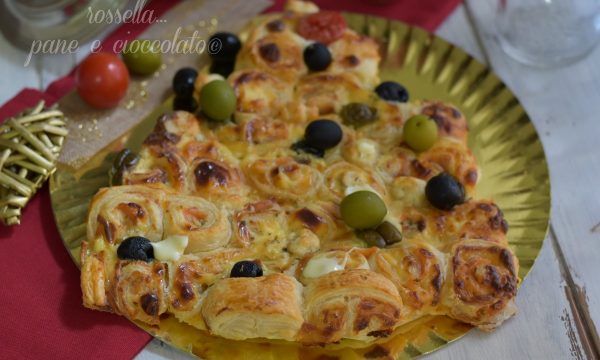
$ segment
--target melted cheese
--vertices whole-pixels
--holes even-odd
[[[356,248],[353,248],[344,253],[343,259],[340,259],[334,255],[326,253],[320,253],[311,258],[303,269],[303,276],[307,278],[316,278],[327,274],[331,272],[343,270],[346,268],[346,264],[348,263],[350,254]],[[369,264],[363,256],[360,265],[351,267],[355,269],[370,269]]]
[[[303,270],[304,277],[309,278],[316,278],[324,275],[331,272],[336,271],[343,270],[345,266],[339,263],[337,258],[327,257],[326,254],[319,254],[311,259],[307,264]]]
[[[182,255],[186,248],[188,244],[188,237],[180,235],[173,235],[161,241],[152,243],[154,250],[154,255],[157,260],[162,261],[177,261]]]
[[[357,142],[359,153],[359,159],[366,163],[374,163],[377,159],[378,152],[377,145],[374,141],[367,139],[361,139]]]

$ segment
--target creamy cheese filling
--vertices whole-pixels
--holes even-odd
[[[153,242],[152,244],[154,251],[154,256],[156,260],[163,261],[177,261],[183,254],[188,244],[188,236],[178,235],[173,235],[159,242]]]

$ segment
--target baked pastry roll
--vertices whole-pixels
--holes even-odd
[[[144,147],[157,147],[162,149],[179,148],[189,141],[195,138],[196,134],[200,133],[200,130],[197,118],[191,113],[183,111],[178,111],[165,114],[158,118],[153,130],[144,141]]]
[[[371,258],[371,262],[373,270],[383,275],[392,281],[398,289],[404,305],[413,309],[412,316],[418,316],[414,311],[427,310],[430,314],[439,303],[442,286],[445,276],[445,258],[438,250],[425,242],[413,242],[403,241],[398,246],[382,249]]]
[[[448,216],[439,215],[435,221],[439,224],[435,228],[439,230],[439,237],[443,239],[448,243],[462,239],[480,239],[500,243],[506,245],[507,241],[506,235],[508,231],[508,224],[504,217],[502,212],[498,206],[491,200],[471,200],[453,208]]]
[[[118,244],[124,239],[131,236],[143,236],[152,241],[158,241],[162,239],[163,231],[163,211],[164,191],[159,187],[154,187],[147,185],[132,185],[103,188],[93,197],[89,207],[87,226],[87,240],[101,238],[112,244]]]
[[[227,249],[194,255],[185,255],[175,262],[170,264],[169,273],[169,311],[178,319],[199,329],[206,330],[206,325],[202,315],[201,308],[206,290],[214,283],[222,278],[227,276],[226,272],[230,271],[232,264],[244,257],[244,253],[236,249]]]
[[[394,179],[398,177],[415,176],[416,171],[415,166],[419,167],[425,171],[421,164],[416,160],[417,156],[412,150],[402,146],[395,146],[381,154],[381,156],[377,159],[375,169],[385,183],[388,184],[394,181]]]
[[[320,173],[312,167],[298,162],[290,157],[280,157],[275,159],[267,158],[259,158],[250,162],[244,167],[244,171],[248,179],[253,186],[265,195],[273,196],[279,199],[288,200],[294,200],[312,196],[320,190],[323,181]]]
[[[380,60],[379,48],[377,42],[373,39],[365,35],[358,34],[351,30],[346,30],[341,37],[329,45],[333,60],[327,71],[331,73],[347,73],[351,72],[359,77],[364,87],[369,88],[376,86],[379,81],[378,72],[378,68]]]
[[[274,269],[280,269],[284,268],[288,265],[289,255],[285,250],[288,246],[288,242],[290,237],[287,230],[287,219],[284,211],[275,201],[269,200],[263,200],[246,204],[240,211],[235,212],[233,216],[234,226],[234,237],[231,245],[248,249],[249,253],[258,258]]]
[[[236,69],[251,68],[255,68],[269,73],[287,82],[293,82],[300,76],[308,72],[302,57],[306,41],[300,36],[293,31],[284,29],[283,31],[277,31],[260,34],[254,32],[244,44],[236,60]]]
[[[468,133],[467,122],[462,113],[455,107],[449,104],[439,101],[424,101],[421,105],[420,113],[426,115],[435,120],[438,126],[440,136],[446,136],[454,138],[461,141],[465,145],[467,145],[467,137]]]
[[[377,120],[369,124],[366,124],[356,129],[357,134],[362,138],[367,138],[376,142],[386,150],[401,143],[402,141],[403,126],[406,118],[407,111],[404,103],[392,102],[388,102],[384,100],[377,99],[369,104],[377,111]]]
[[[233,87],[237,98],[237,111],[242,112],[253,113],[269,117],[275,117],[280,112],[282,108],[291,96],[291,87],[286,83],[275,76],[263,71],[257,70],[241,70],[233,73],[229,76],[228,80]]]
[[[212,201],[217,201],[224,202],[232,206],[240,206],[243,202],[244,195],[249,191],[243,179],[243,175],[240,169],[227,163],[216,160],[201,158],[196,158],[190,165],[190,170],[188,177],[193,185],[191,188],[192,193],[206,198]]]
[[[377,337],[389,335],[398,324],[401,318],[402,308],[402,300],[394,284],[382,275],[366,269],[351,269],[331,272],[309,283],[304,292],[304,305],[305,321],[298,340],[306,344],[321,344],[335,342],[345,338],[364,340],[371,340]]]
[[[88,242],[84,241],[81,246],[80,260],[81,266],[81,273],[80,282],[83,298],[83,306],[98,310],[111,311],[111,309],[106,292],[106,288],[108,281],[109,273],[113,270],[111,266],[106,265],[106,259],[107,255],[105,251],[101,251],[91,252]]]
[[[303,323],[301,307],[302,301],[302,286],[295,278],[279,273],[274,273],[263,277],[251,278],[227,278],[220,281],[208,289],[202,307],[202,314],[212,334],[231,339],[242,340],[252,338],[283,339],[291,341],[295,339],[296,335]]]
[[[377,175],[345,161],[340,161],[328,167],[324,172],[325,180],[325,184],[334,200],[339,203],[347,194],[360,189],[366,188],[370,188],[381,196],[386,196],[386,189],[382,182]]]
[[[426,197],[425,192],[426,182],[423,180],[418,178],[407,176],[399,176],[394,179],[390,185],[391,203],[394,209],[401,210],[406,207],[429,208],[431,207]]]
[[[203,135],[199,134],[195,140],[190,141],[183,146],[180,151],[181,155],[186,162],[186,163],[190,164],[198,159],[209,159],[237,166],[238,160],[228,148],[212,137],[206,137]]]
[[[225,247],[230,240],[233,232],[232,225],[226,210],[222,208],[218,208],[212,203],[200,197],[170,194],[165,202],[164,223],[164,238],[174,235],[184,235],[188,237],[188,244],[185,251],[187,253],[193,253],[207,251]]]
[[[290,132],[289,126],[286,122],[276,119],[271,119],[265,118],[251,114],[244,114],[244,116],[238,116],[237,125],[229,125],[222,126],[215,130],[220,140],[230,147],[234,147],[236,142],[240,142],[246,145],[252,145],[269,143],[277,141],[287,140]]]
[[[341,234],[347,232],[347,227],[340,218],[339,209],[333,202],[315,201],[307,204],[300,203],[298,207],[290,212],[289,219],[289,229],[294,230],[302,228],[308,229],[322,239],[335,239]]]
[[[186,178],[188,170],[187,164],[174,148],[169,147],[165,148],[151,146],[142,148],[139,154],[140,160],[133,168],[125,171],[123,175],[123,185],[152,184],[164,184],[178,191],[187,191],[188,183]]]
[[[338,113],[345,104],[352,102],[367,102],[370,93],[363,88],[360,81],[357,76],[351,73],[329,74],[331,73],[318,73],[305,76],[297,83],[294,97],[302,100],[307,107],[317,108],[319,115]]]
[[[451,256],[448,264],[447,277],[442,295],[442,303],[448,310],[449,316],[476,326],[483,330],[492,330],[504,321],[516,313],[515,299],[519,280],[517,276],[518,272],[518,260],[507,247],[482,240],[463,240],[452,247]]]
[[[165,265],[158,262],[148,263],[141,261],[119,261],[116,268],[115,277],[112,283],[111,295],[108,300],[111,300],[113,311],[126,317],[133,320],[138,320],[150,324],[158,324],[160,315],[166,311],[168,306],[166,294],[167,280],[166,282],[167,269]]]
[[[456,140],[449,138],[440,138],[430,149],[422,153],[418,157],[419,165],[415,164],[414,176],[427,179],[441,172],[446,172],[452,175],[460,181],[464,186],[466,191],[469,193],[473,191],[478,179],[478,168],[474,157],[470,150],[462,143]]]
[[[200,263],[194,258],[188,256],[184,256],[174,263],[169,270],[169,311],[178,319],[199,329],[205,330],[206,328],[201,312],[202,298],[204,292],[209,285],[208,275]]]

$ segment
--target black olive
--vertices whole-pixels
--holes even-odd
[[[304,142],[310,147],[321,150],[326,150],[334,147],[339,144],[343,136],[343,132],[339,124],[332,120],[324,119],[320,119],[311,122],[305,129]]]
[[[306,47],[303,53],[304,62],[311,71],[321,71],[326,69],[330,65],[332,61],[332,57],[330,52],[326,45],[322,44],[318,42],[316,42]]]
[[[297,152],[302,152],[319,157],[323,157],[324,155],[324,150],[315,148],[308,145],[305,140],[301,140],[297,142],[293,144],[292,143],[291,149]]]
[[[456,205],[463,203],[465,200],[465,191],[463,185],[456,179],[452,176],[446,173],[442,173],[435,176],[427,182],[425,190],[426,196],[429,202],[435,207],[442,210],[450,210]]]
[[[385,81],[378,85],[375,90],[379,97],[385,100],[391,101],[406,102],[409,100],[409,94],[405,87],[396,82],[392,81]]]
[[[231,61],[223,60],[213,60],[213,61],[210,68],[210,72],[213,73],[218,74],[226,78],[227,77],[232,73],[235,65],[235,63]]]
[[[120,244],[117,250],[117,254],[120,260],[121,259],[139,260],[148,262],[154,259],[154,253],[153,248],[151,242],[147,239],[143,237],[139,236],[134,236],[126,239]]]
[[[176,96],[174,100],[173,101],[173,110],[178,111],[186,111],[191,113],[195,112],[198,107],[198,101],[192,96],[188,98],[189,97],[184,97]]]
[[[374,246],[376,247],[383,248],[387,245],[385,240],[382,235],[377,232],[377,231],[371,229],[365,230],[356,231],[356,236],[365,241],[369,246]]]
[[[241,48],[241,42],[239,38],[234,34],[226,32],[218,32],[213,35],[209,38],[208,45],[208,51],[211,58],[215,60],[220,60],[225,61],[234,62],[237,54]]]
[[[178,70],[173,79],[172,85],[175,93],[178,97],[183,98],[191,98],[193,94],[194,90],[194,84],[198,75],[197,71],[192,68],[183,68]]]
[[[384,239],[387,245],[390,245],[402,241],[403,236],[399,229],[391,223],[386,220],[379,225],[375,229]]]
[[[112,166],[109,172],[109,183],[111,186],[120,185],[122,184],[122,180],[123,172],[128,169],[136,165],[139,160],[139,156],[128,149],[126,148],[117,153],[112,164]]]
[[[354,102],[346,105],[341,109],[340,113],[343,123],[357,128],[362,126],[373,122],[377,120],[377,109],[369,106],[367,104]]]
[[[253,261],[249,261],[245,260],[246,261],[240,261],[234,264],[231,270],[230,277],[258,277],[263,276],[263,271],[259,264]]]

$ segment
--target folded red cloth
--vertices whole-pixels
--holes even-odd
[[[79,287],[79,273],[63,246],[53,218],[47,186],[44,186],[25,209],[19,227],[0,227],[0,273],[2,277],[2,289],[0,293],[0,351],[2,359],[44,358],[49,359],[131,359],[150,341],[150,336],[122,318],[114,315],[86,309],[81,305],[81,293]],[[377,5],[368,0],[345,2],[330,0],[317,0],[316,3],[324,9],[341,10],[374,14],[402,20],[432,30],[459,4],[461,0],[388,0],[389,5]],[[74,82],[72,77],[65,77],[52,84],[45,93],[32,89],[25,89],[0,108],[0,119],[4,119],[34,105],[42,99],[52,104],[73,88]],[[138,25],[124,24],[109,36],[104,44],[109,48],[111,43],[118,39],[132,39],[144,30]],[[152,1],[149,5],[154,9],[157,17],[177,2],[170,1]],[[277,0],[271,11],[280,10],[284,0]]]

